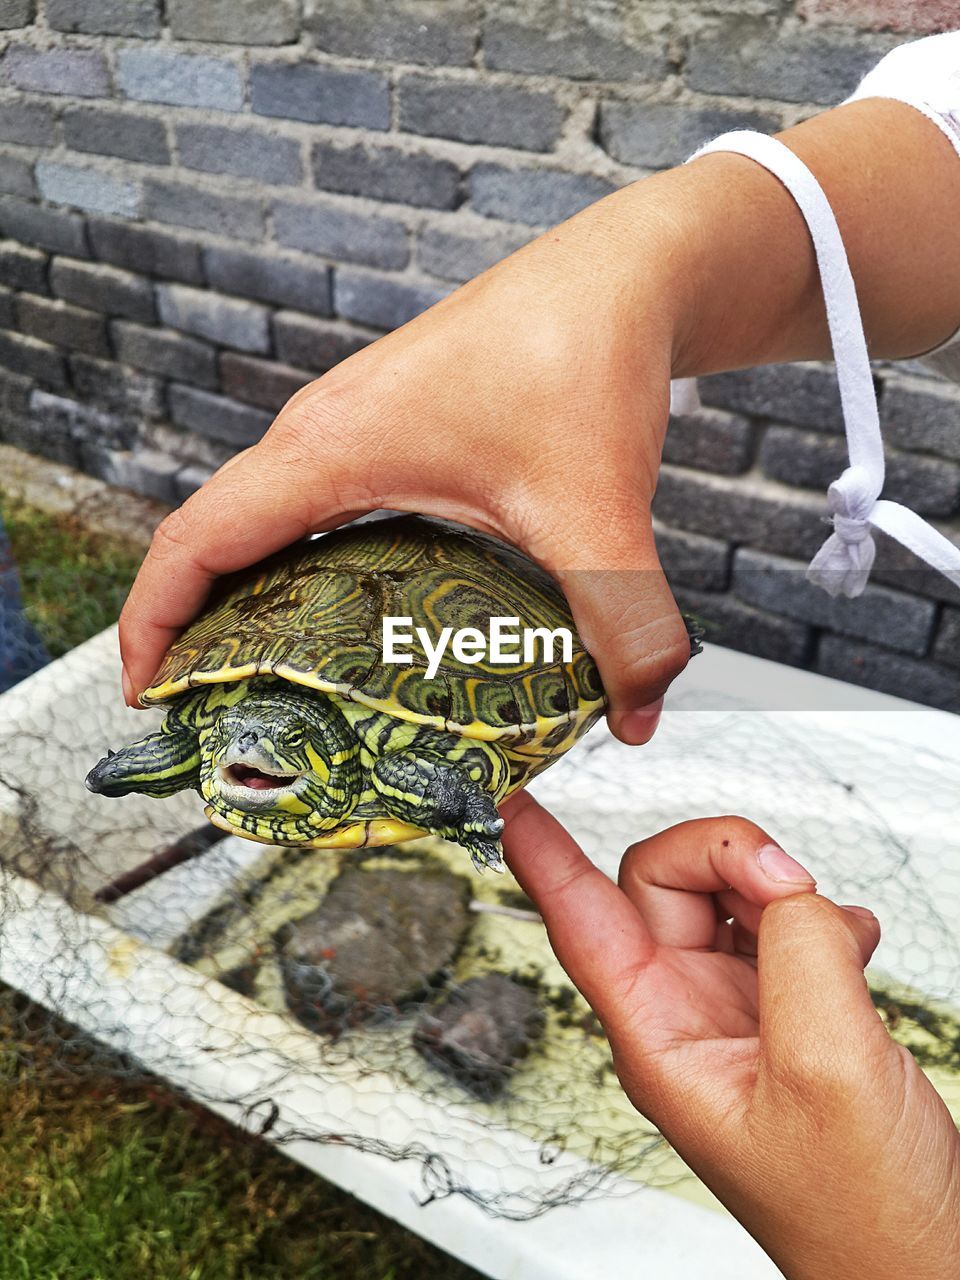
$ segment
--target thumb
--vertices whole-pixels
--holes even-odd
[[[889,1039],[873,1005],[863,972],[880,939],[880,924],[872,914],[841,908],[818,894],[802,894],[773,901],[763,910],[758,937],[758,992],[761,1062],[775,1079],[822,1084],[836,1071],[843,1080],[850,1065],[861,1062],[864,1051]]]
[[[646,743],[655,731],[666,690],[691,658],[690,638],[658,559],[650,520],[633,505],[619,520],[608,515],[602,523],[592,519],[589,526],[581,528],[577,560],[583,567],[554,572],[566,594],[583,642],[597,663],[609,701],[608,721],[613,732],[626,744]],[[571,534],[568,529],[564,538],[569,547]]]

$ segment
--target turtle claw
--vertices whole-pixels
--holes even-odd
[[[472,841],[467,845],[475,868],[481,874],[488,868],[500,873],[504,871],[501,846],[499,840],[494,842],[478,841]]]

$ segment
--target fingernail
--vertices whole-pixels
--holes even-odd
[[[630,745],[640,745],[648,742],[655,732],[660,719],[663,707],[663,697],[646,706],[633,709],[624,715],[620,724],[620,738]]]
[[[128,704],[133,704],[136,699],[135,689],[131,680],[125,667],[123,667],[121,675],[122,690],[125,699]]]
[[[854,905],[844,905],[840,908],[862,918],[867,919],[876,919],[875,913],[869,909],[862,906]]]
[[[780,883],[815,883],[814,877],[809,874],[803,866],[777,845],[771,843],[761,847],[756,855],[760,866],[768,878]]]

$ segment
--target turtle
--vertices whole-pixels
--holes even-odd
[[[499,803],[557,760],[604,714],[606,699],[598,668],[577,634],[570,609],[557,583],[527,555],[487,534],[422,515],[396,515],[361,522],[299,542],[223,582],[199,618],[175,640],[140,704],[167,708],[161,728],[100,760],[85,778],[88,790],[113,797],[138,792],[161,798],[194,787],[206,802],[206,816],[216,827],[251,840],[294,847],[349,848],[384,845],[433,833],[464,846],[478,869],[501,867]],[[485,633],[494,618],[506,619],[514,631],[543,640],[512,657],[448,647],[435,659],[445,628]],[[407,654],[396,654],[385,640],[385,619],[405,625],[412,643]],[[568,652],[557,652],[564,631],[569,637]]]

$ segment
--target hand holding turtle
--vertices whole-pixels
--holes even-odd
[[[814,881],[754,824],[732,817],[686,822],[630,847],[621,864],[618,886],[608,879],[529,795],[522,792],[504,804],[506,859],[542,914],[558,958],[592,1006],[609,1036],[619,1078],[634,1105],[651,1119],[791,1280],[901,1280],[948,1280],[960,1272],[960,1136],[946,1107],[908,1052],[891,1039],[873,1006],[861,972],[880,940],[877,919],[861,908],[840,908],[816,893]]]

